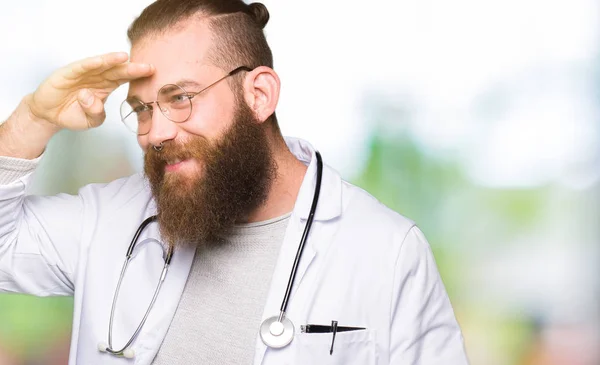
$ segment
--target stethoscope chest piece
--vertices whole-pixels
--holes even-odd
[[[283,348],[292,342],[295,330],[292,322],[287,318],[284,317],[281,321],[279,316],[274,316],[269,318],[268,318],[261,324],[260,331],[260,336],[264,344],[271,348]]]

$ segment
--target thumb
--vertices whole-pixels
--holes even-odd
[[[104,104],[101,99],[96,96],[88,89],[84,89],[79,92],[78,97],[78,101],[81,106],[87,117],[88,123],[88,127],[92,128],[98,126],[102,124],[106,116],[104,108]]]

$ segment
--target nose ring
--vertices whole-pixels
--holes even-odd
[[[160,152],[163,148],[163,143],[161,142],[158,146],[156,145],[153,146],[153,149],[158,152]]]

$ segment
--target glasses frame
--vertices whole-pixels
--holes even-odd
[[[125,124],[126,128],[139,136],[148,134],[150,131],[143,133],[139,133],[139,131],[132,129],[125,120],[134,112],[133,110],[125,116],[123,114],[123,107],[127,102],[131,108],[129,101],[134,100],[143,105],[150,113],[151,117],[153,116],[154,108],[151,104],[156,104],[158,108],[166,118],[175,123],[184,123],[191,117],[193,110],[192,98],[206,91],[223,80],[242,71],[250,72],[254,69],[246,66],[241,66],[236,68],[204,88],[197,92],[189,92],[179,85],[173,84],[167,84],[162,86],[157,93],[157,99],[160,94],[161,90],[167,86],[175,86],[182,90],[184,95],[190,102],[189,114],[183,121],[172,120],[167,113],[169,109],[168,107],[164,108],[160,106],[159,100],[157,100],[150,102],[145,102],[135,98],[128,98],[121,103],[120,111],[121,121]]]

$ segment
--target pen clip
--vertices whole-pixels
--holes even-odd
[[[336,335],[338,322],[334,320],[332,320],[332,333],[333,333],[331,346],[330,351],[330,355],[332,355],[333,351],[333,349],[335,338]]]

